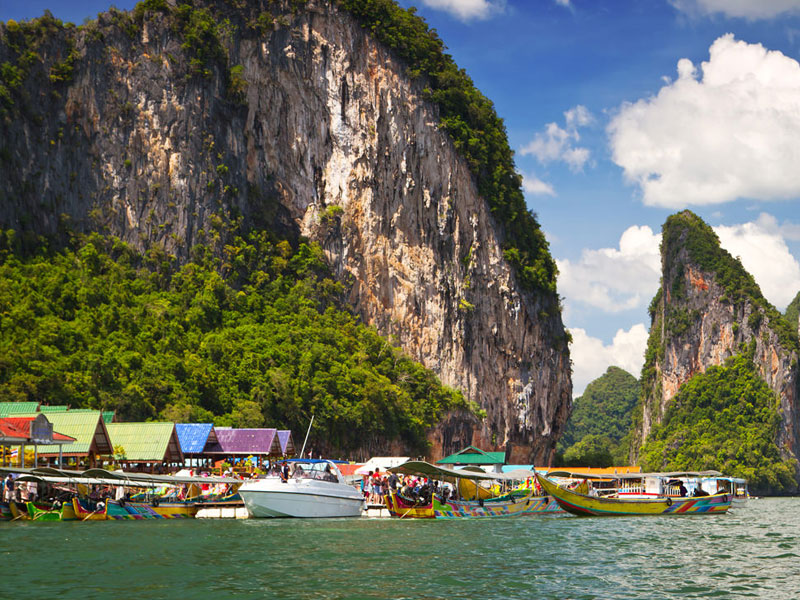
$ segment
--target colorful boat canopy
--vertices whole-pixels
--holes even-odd
[[[177,476],[115,471],[108,471],[104,469],[89,469],[84,471],[60,469],[49,467],[26,468],[12,467],[0,467],[0,473],[12,473],[21,475],[20,480],[36,480],[59,483],[63,482],[78,483],[97,483],[127,485],[146,484],[150,486],[159,485],[170,485],[188,483],[241,483],[241,480],[235,478],[214,476]]]
[[[468,469],[452,469],[438,466],[422,461],[409,461],[401,465],[387,469],[391,472],[412,475],[421,475],[430,478],[442,480],[468,479],[477,480],[522,480],[535,476],[535,472],[522,469],[507,473],[488,473],[479,469],[474,470]]]

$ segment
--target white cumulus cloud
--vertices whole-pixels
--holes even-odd
[[[533,174],[523,173],[523,182],[522,186],[524,191],[533,195],[546,195],[555,196],[555,192],[552,185],[540,179]]]
[[[710,49],[710,58],[698,68],[685,57],[678,62],[678,78],[664,86],[656,96],[623,105],[609,124],[608,131],[613,160],[623,169],[626,179],[640,185],[644,204],[674,208],[722,203],[741,198],[764,200],[786,199],[800,196],[800,73],[800,63],[778,51],[769,51],[761,45],[737,41],[731,33],[715,40]]]
[[[578,261],[557,260],[559,272],[558,288],[569,304],[580,303],[610,313],[614,313],[646,306],[657,291],[660,279],[661,267],[659,244],[661,236],[654,233],[650,227],[633,225],[620,235],[619,248],[584,249]]]
[[[800,10],[800,2],[796,0],[669,0],[672,5],[679,10],[693,16],[706,16],[714,14],[721,14],[728,17],[738,17],[753,20],[774,18],[779,15],[787,14],[797,14]]]
[[[462,21],[479,20],[487,19],[495,14],[504,12],[506,7],[506,0],[421,0],[422,4],[431,8],[449,13]]]
[[[720,239],[721,246],[734,256],[739,256],[745,269],[752,274],[766,298],[780,310],[784,310],[800,289],[800,264],[790,252],[785,241],[782,229],[774,218],[767,214],[762,214],[757,221],[731,226],[718,226],[714,229]]]
[[[547,124],[543,132],[537,133],[531,141],[519,151],[524,155],[534,155],[542,164],[558,160],[566,162],[573,171],[579,172],[590,159],[590,151],[586,148],[575,145],[580,141],[579,128],[591,124],[594,120],[592,114],[582,104],[564,112],[565,124],[563,128],[554,122]]]
[[[584,329],[576,328],[570,329],[573,340],[570,349],[570,353],[573,364],[573,396],[577,397],[583,394],[586,386],[592,381],[603,374],[609,366],[617,366],[629,372],[638,379],[644,360],[644,356],[649,332],[643,323],[634,324],[629,330],[619,329],[610,345],[604,345],[602,340],[589,336]]]

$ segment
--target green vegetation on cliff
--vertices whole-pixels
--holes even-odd
[[[631,413],[638,399],[640,386],[636,378],[622,369],[613,366],[608,368],[605,374],[588,384],[582,396],[575,400],[572,413],[566,425],[564,433],[559,441],[557,451],[563,454],[563,460],[556,463],[568,466],[586,466],[607,467],[613,464],[625,464],[628,460],[628,448],[627,437],[630,431],[631,421]]]
[[[687,251],[689,261],[700,270],[714,274],[717,283],[724,289],[724,295],[720,301],[736,305],[748,300],[768,318],[770,328],[777,334],[782,345],[787,349],[795,349],[798,345],[797,327],[790,328],[780,314],[764,297],[751,274],[746,271],[738,258],[733,257],[721,247],[718,236],[714,232],[702,219],[690,211],[686,210],[667,218],[662,230],[662,252],[664,263],[677,271],[671,291],[673,303],[682,299],[684,282],[682,275],[684,266],[678,258],[678,254],[683,248]],[[667,327],[672,326],[682,331],[681,313],[674,311],[667,315]],[[677,316],[674,323],[670,320],[670,316]],[[759,324],[754,322],[750,326]]]
[[[257,232],[226,246],[219,261],[204,246],[193,249],[194,261],[176,270],[168,256],[154,248],[143,257],[117,239],[92,235],[75,241],[67,251],[51,252],[43,245],[32,253],[21,253],[19,240],[13,231],[0,231],[0,399],[4,401],[33,401],[117,411],[123,420],[168,419],[180,421],[206,421],[237,426],[278,426],[303,431],[314,413],[317,448],[343,451],[387,440],[400,440],[411,449],[424,451],[427,431],[450,409],[471,409],[460,393],[443,387],[434,374],[408,357],[340,307],[341,285],[329,278],[319,246],[301,243],[297,249]]]
[[[782,460],[776,440],[781,419],[778,399],[759,375],[749,355],[745,353],[729,359],[721,367],[711,367],[703,374],[696,375],[681,387],[667,409],[662,423],[654,427],[642,449],[641,460],[644,470],[665,471],[714,469],[729,475],[746,478],[753,489],[777,491],[794,487],[794,465],[789,461]]]
[[[787,307],[784,313],[784,319],[787,323],[789,327],[796,331],[797,331],[800,317],[800,291]]]

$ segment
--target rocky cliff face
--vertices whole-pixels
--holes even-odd
[[[645,366],[642,373],[643,398],[641,420],[635,436],[634,456],[654,425],[660,423],[666,408],[681,386],[695,375],[746,349],[753,350],[753,359],[761,376],[779,398],[782,420],[777,442],[786,458],[798,456],[800,448],[800,424],[798,420],[798,350],[796,333],[764,298],[754,281],[739,262],[722,249],[714,232],[694,214],[687,211],[669,218],[663,229],[662,248],[662,285],[651,306],[652,323]]]
[[[438,123],[436,108],[423,99],[424,82],[411,81],[392,52],[375,41],[349,14],[330,1],[309,2],[302,10],[266,1],[262,3],[207,2],[223,33],[218,42],[181,36],[173,9],[106,14],[76,31],[51,25],[48,35],[26,38],[15,24],[0,25],[0,61],[19,61],[20,47],[35,45],[36,56],[4,105],[0,144],[2,189],[1,226],[43,234],[57,233],[63,226],[112,233],[141,249],[158,245],[180,262],[188,260],[193,244],[213,244],[238,228],[271,227],[319,240],[335,273],[347,284],[352,308],[384,335],[395,337],[406,351],[485,409],[488,417],[481,424],[453,414],[432,435],[434,456],[469,443],[496,450],[512,442],[514,461],[548,461],[569,411],[571,399],[569,355],[556,294],[522,291],[502,253],[503,231],[478,193],[470,170]]]

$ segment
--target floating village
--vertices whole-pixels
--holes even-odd
[[[401,457],[375,457],[363,464],[305,455],[305,442],[298,450],[288,429],[218,427],[210,423],[118,423],[111,412],[21,402],[0,404],[0,466],[2,497],[0,521],[84,521],[195,518],[282,518],[389,517],[403,519],[504,518],[565,513],[581,516],[648,515],[717,515],[748,501],[747,481],[714,471],[645,473],[638,467],[564,468],[508,464],[505,452],[486,452],[471,446],[433,463]]]

